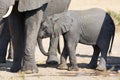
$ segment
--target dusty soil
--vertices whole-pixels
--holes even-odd
[[[45,65],[46,57],[40,53],[38,46],[36,48],[36,53],[35,51],[36,57],[36,64],[37,64],[39,69],[39,73],[33,74],[25,74],[20,72],[16,73],[13,73],[9,72],[10,67],[12,64],[12,60],[8,60],[7,63],[3,64],[0,64],[0,80],[89,80],[120,80],[120,46],[120,34],[118,31],[115,36],[114,43],[112,51],[112,53],[109,57],[108,55],[108,66],[109,70],[105,72],[102,72],[90,69],[87,69],[87,65],[89,62],[91,58],[92,53],[93,51],[91,46],[84,45],[82,44],[78,44],[76,52],[77,62],[79,67],[79,71],[75,72],[76,71],[59,70],[55,68],[57,66],[51,67],[47,67],[49,66]],[[106,10],[107,9],[116,10],[114,11],[119,12],[120,10],[120,5],[119,7],[120,1],[120,0],[72,0],[72,2],[69,9],[85,9],[93,7],[98,7],[102,8]],[[61,46],[61,51],[63,47],[63,40],[61,36],[61,42],[60,40]],[[49,44],[49,39],[45,39],[43,42],[46,44]],[[48,48],[48,45],[44,45],[44,47],[47,51]],[[60,57],[58,54],[58,58]],[[112,70],[114,71],[111,71]]]

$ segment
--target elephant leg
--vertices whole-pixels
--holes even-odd
[[[93,47],[94,50],[91,61],[90,62],[88,65],[89,68],[94,69],[97,67],[97,63],[100,51],[100,48],[96,45],[94,46]]]
[[[109,33],[106,35],[101,36],[103,37],[103,38],[107,36],[106,40],[105,38],[104,41],[103,43],[102,41],[102,45],[99,41],[99,46],[101,50],[101,56],[100,61],[96,69],[102,71],[103,71],[107,70],[106,66],[107,58],[107,53],[108,51],[111,38],[111,35]],[[101,40],[102,40],[102,39],[101,38]]]
[[[63,70],[68,69],[66,61],[69,54],[68,55],[66,44],[65,42],[65,45],[63,49],[63,51],[60,58],[60,65],[58,66],[58,70],[59,69]]]
[[[107,68],[106,67],[107,57],[107,53],[109,48],[110,38],[108,36],[108,40],[107,42],[106,40],[104,45],[100,47],[101,51],[101,56],[100,61],[96,69],[101,71],[105,71]]]
[[[3,22],[4,23],[0,25],[2,27],[3,27],[2,31],[0,35],[0,63],[5,63],[6,61],[7,47],[10,40],[10,34],[9,30],[8,19],[4,19]]]
[[[50,46],[48,52],[49,55],[47,59],[46,64],[53,65],[57,65],[58,63],[57,52],[58,48],[57,50],[58,44],[58,37],[54,38],[50,38]]]
[[[16,3],[11,14],[9,18],[10,30],[11,34],[11,38],[13,45],[13,49],[14,53],[13,58],[13,62],[12,66],[10,70],[12,72],[16,72],[20,70],[21,68],[21,63],[24,51],[24,47],[25,43],[24,45],[25,40],[24,37],[25,33],[24,32],[24,16],[25,18],[24,13],[21,13],[17,11],[17,7]]]
[[[26,15],[25,24],[25,30],[26,34],[25,41],[25,52],[23,56],[23,64],[22,71],[25,71],[27,73],[37,73],[38,71],[37,65],[36,65],[35,60],[35,56],[34,52],[35,54],[35,49],[37,42],[37,37],[41,22],[43,15],[43,11],[39,9],[36,10],[27,12],[26,11],[25,17]]]
[[[101,50],[101,56],[100,61],[96,69],[101,71],[105,71],[107,68],[106,67],[107,55],[107,50]]]
[[[76,39],[73,37],[71,38],[72,35],[69,35],[67,38],[67,48],[69,55],[70,67],[67,69],[70,71],[78,71],[79,69],[77,65],[76,58],[76,54],[75,56],[76,51],[77,41],[73,39]],[[69,38],[69,36],[70,36],[70,37]]]

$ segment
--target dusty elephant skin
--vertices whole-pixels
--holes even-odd
[[[110,44],[110,51],[108,52],[111,52],[113,41],[114,39],[115,27],[114,23],[112,19],[109,15],[108,13],[107,13],[103,10],[96,8],[94,8],[92,9],[80,11],[72,11],[64,12],[60,14],[56,14],[49,17],[44,21],[41,28],[40,27],[40,31],[39,35],[42,37],[48,36],[59,37],[59,35],[63,35],[64,41],[64,48],[61,57],[61,59],[60,66],[57,68],[61,69],[65,69],[66,65],[66,60],[69,55],[70,60],[70,64],[71,66],[67,69],[72,70],[78,70],[78,67],[76,62],[76,58],[75,56],[77,43],[80,43],[88,45],[92,45],[94,50],[92,58],[89,64],[90,69],[91,68],[95,68],[99,70],[106,70],[106,66],[107,54],[109,46]],[[97,67],[97,62],[98,58],[100,51],[101,53],[101,55],[100,62]],[[111,44],[110,43],[111,40]]]
[[[7,4],[9,2],[3,1],[6,4],[6,6],[10,6],[13,5],[13,9],[12,12],[8,18],[9,18],[9,24],[10,24],[11,39],[12,38],[13,48],[15,50],[13,52],[14,52],[14,59],[13,59],[13,64],[11,68],[10,71],[15,72],[19,71],[19,70],[25,71],[26,73],[35,73],[38,72],[38,69],[35,63],[35,59],[34,58],[35,58],[34,51],[35,51],[35,47],[37,43],[37,36],[40,26],[42,20],[42,18],[45,18],[45,16],[51,15],[50,15],[55,13],[63,12],[63,11],[67,10],[70,2],[70,0],[64,0],[60,2],[64,2],[64,5],[59,5],[59,6],[57,4],[59,3],[59,0],[36,0],[36,1],[33,1],[33,0],[26,0],[24,1],[24,0],[16,0],[16,1],[15,0],[9,0],[9,1],[11,4]],[[56,51],[54,52],[51,51],[51,49],[49,48],[50,49],[48,53],[49,53],[48,59],[47,62],[52,61],[52,60],[49,59],[52,59],[53,57],[56,57],[56,61],[57,61],[57,57],[56,57]],[[3,6],[2,7],[0,6],[0,10],[4,9],[4,8],[2,8]],[[55,56],[53,56],[52,57],[50,55],[54,54],[53,55],[55,54]],[[56,5],[58,6],[58,8],[56,7],[54,8],[54,6],[56,6]],[[5,10],[7,10],[8,9],[8,7],[5,8]],[[4,14],[0,15],[0,18]],[[54,4],[54,3],[57,3],[57,4]],[[28,5],[31,5],[31,6],[28,6]],[[3,12],[6,13],[6,11]],[[53,45],[53,47],[56,47]],[[50,10],[51,12],[49,13]],[[61,8],[59,6],[61,6]],[[51,1],[51,2],[48,1]],[[56,2],[53,1],[56,1]],[[51,10],[48,9],[51,9]],[[55,41],[58,42],[58,41]]]

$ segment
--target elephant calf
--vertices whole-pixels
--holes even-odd
[[[58,68],[61,69],[67,69],[66,60],[69,55],[70,63],[70,68],[69,66],[68,70],[73,70],[77,71],[78,69],[78,67],[76,61],[76,54],[75,56],[76,51],[76,47],[78,42],[84,44],[88,45],[92,45],[94,50],[92,58],[89,64],[90,69],[91,68],[95,68],[99,70],[106,70],[107,53],[109,48],[109,44],[110,46],[111,44],[109,52],[110,51],[111,52],[113,42],[114,38],[115,30],[115,26],[113,21],[109,14],[107,13],[103,10],[96,8],[92,8],[92,9],[80,11],[69,11],[58,14],[53,15],[48,17],[43,23],[40,29],[39,37],[51,36],[54,37],[59,37],[59,35],[63,35],[64,41],[64,47],[63,51],[61,55],[61,59],[60,64]],[[101,52],[101,56],[100,61],[98,65],[97,64],[98,57],[100,52]]]

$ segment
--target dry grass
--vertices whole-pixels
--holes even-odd
[[[117,13],[113,11],[109,10],[108,9],[108,13],[111,15],[114,20],[116,24],[116,26],[120,26],[120,13]]]
[[[108,12],[112,17],[115,23],[116,27],[116,31],[119,32],[120,32],[120,13],[118,13],[114,11],[108,10]]]

